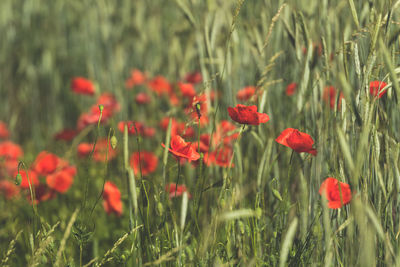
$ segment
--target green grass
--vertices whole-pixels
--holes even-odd
[[[24,197],[13,200],[0,199],[0,266],[214,266],[400,266],[400,234],[399,200],[400,182],[399,159],[400,121],[399,52],[400,3],[391,0],[369,1],[305,1],[226,1],[182,0],[171,1],[89,0],[75,1],[1,0],[0,9],[0,119],[8,123],[12,140],[25,148],[24,162],[29,166],[40,151],[47,150],[66,158],[79,169],[74,183],[68,192],[37,206],[37,216]],[[266,112],[271,118],[266,124],[245,127],[234,147],[233,168],[182,165],[180,181],[186,184],[193,197],[185,202],[183,198],[169,200],[164,191],[165,183],[176,182],[178,164],[160,145],[169,141],[170,134],[157,129],[154,139],[126,137],[116,129],[120,120],[138,120],[155,127],[166,114],[188,122],[180,109],[170,107],[163,99],[144,107],[134,104],[135,91],[127,91],[123,85],[132,67],[148,72],[150,76],[163,75],[171,81],[178,81],[187,71],[200,70],[204,79],[197,91],[216,90],[221,95],[210,106],[211,123],[200,133],[213,133],[219,120],[230,120],[226,107],[236,105],[236,91],[248,85],[257,85],[262,92],[256,103],[260,112]],[[92,128],[80,137],[93,143],[97,135],[107,138],[110,128],[115,129],[118,142],[118,157],[105,165],[77,157],[75,144],[55,142],[52,135],[66,127],[75,127],[78,117],[95,101],[74,94],[69,90],[71,78],[81,75],[95,81],[99,92],[113,92],[121,105],[121,111],[107,124]],[[351,185],[353,198],[350,204],[338,210],[327,209],[318,191],[325,177],[334,177]],[[315,141],[319,155],[298,154],[274,141],[281,131],[289,127],[296,128],[311,135]],[[136,178],[126,163],[127,156],[138,149],[153,150],[159,158],[158,170],[147,179]],[[100,201],[91,215],[90,210],[101,193],[104,180],[111,180],[121,189],[124,211],[121,217],[105,214]],[[323,100],[323,89],[331,84],[343,92],[344,100],[340,109],[331,110]],[[383,80],[391,84],[387,94],[377,101],[369,93],[369,81]],[[286,84],[299,83],[297,94],[289,98],[285,94]],[[321,43],[321,56],[311,48]],[[87,202],[82,206],[87,182]]]

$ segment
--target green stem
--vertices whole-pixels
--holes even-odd
[[[179,183],[180,177],[181,166],[180,164],[180,160],[178,157],[178,172],[176,184],[175,191],[175,198],[176,196],[177,188]]]

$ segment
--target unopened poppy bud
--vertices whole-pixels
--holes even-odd
[[[112,149],[114,149],[115,151],[118,142],[116,137],[114,136],[116,135],[113,135],[110,140],[111,145]]]
[[[201,112],[201,107],[199,103],[198,102],[195,106],[198,118],[199,120],[201,117],[201,113],[200,110]]]
[[[102,105],[97,106],[99,107],[100,112],[102,112],[104,108],[104,106]]]
[[[20,185],[22,180],[22,177],[20,173],[17,173],[16,177],[15,178],[15,183],[16,185]]]

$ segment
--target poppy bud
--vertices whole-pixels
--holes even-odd
[[[200,114],[201,106],[198,102],[195,106],[198,118],[199,120],[201,117],[201,112]]]
[[[16,177],[15,178],[15,183],[16,185],[20,185],[22,180],[22,177],[20,173],[17,173]]]
[[[110,140],[111,145],[112,149],[114,149],[115,151],[118,142],[116,137],[114,136],[116,135],[113,135]]]
[[[102,112],[104,108],[104,106],[102,105],[97,106],[99,107],[100,112]]]

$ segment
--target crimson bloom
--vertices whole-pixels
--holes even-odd
[[[116,157],[117,153],[117,151],[113,149],[110,143],[107,139],[101,139],[97,141],[93,155],[93,159],[98,162],[105,162],[107,158],[108,162],[109,161]]]
[[[7,126],[4,122],[0,121],[0,139],[7,139],[9,136],[9,132]]]
[[[172,87],[168,80],[165,77],[161,76],[157,76],[155,77],[147,83],[147,84],[150,89],[151,90],[159,95],[164,94],[170,94],[172,91]]]
[[[18,169],[18,167],[19,161],[16,159],[10,158],[6,158],[4,159],[0,159],[0,179],[3,177],[15,176],[17,174],[15,173]]]
[[[93,144],[87,143],[80,143],[77,148],[78,156],[81,157],[85,157],[89,155],[93,149]]]
[[[44,176],[51,174],[57,169],[60,159],[54,154],[50,153],[46,151],[41,151],[38,155],[33,165],[33,170],[38,174]]]
[[[151,99],[149,95],[143,92],[139,93],[135,96],[135,102],[140,105],[144,105],[150,103]]]
[[[36,187],[35,188],[35,202],[33,203],[37,204],[41,202],[46,201],[55,197],[56,195],[56,191],[53,190],[44,184],[40,184]],[[30,194],[28,195],[28,199],[31,203],[32,201]]]
[[[350,188],[348,184],[340,182],[336,179],[331,177],[329,177],[325,179],[325,180],[321,185],[320,189],[319,190],[319,194],[325,197],[328,201],[328,207],[332,209],[337,209],[349,203],[352,197]],[[339,183],[340,185],[340,190],[339,187]]]
[[[103,199],[103,206],[107,214],[114,213],[118,216],[122,216],[122,208],[121,195],[120,191],[116,185],[109,181],[107,181],[104,186]]]
[[[387,86],[387,83],[382,81],[371,81],[370,84],[370,94],[378,98],[381,98],[385,93],[386,95],[387,90],[384,90],[382,91],[383,88]]]
[[[193,128],[194,127],[186,127],[186,123],[176,121],[176,119],[168,117],[164,117],[160,122],[160,126],[165,132],[168,128],[169,121],[171,118],[171,136],[180,135],[185,138],[191,138],[195,136],[195,132]]]
[[[336,101],[337,92],[336,88],[332,86],[327,86],[329,87],[325,87],[323,94],[323,100],[329,105],[331,109],[334,109]],[[337,108],[340,109],[341,103],[341,101],[344,97],[342,92],[340,92],[339,95],[339,99]]]
[[[129,121],[120,121],[118,124],[118,128],[121,133],[124,133],[125,125],[127,125],[128,135],[142,134],[144,126],[143,124],[139,122]],[[136,131],[137,129],[137,133]]]
[[[103,93],[98,99],[96,104],[91,107],[89,112],[81,114],[78,120],[77,125],[78,130],[81,130],[91,124],[97,124],[100,118],[100,123],[104,123],[116,113],[120,110],[120,105],[116,99],[115,96],[109,93]],[[99,106],[101,105],[104,108],[101,112]],[[100,117],[101,114],[101,119]]]
[[[11,182],[6,180],[1,180],[0,183],[0,193],[2,193],[5,197],[8,200],[18,196],[20,188]]]
[[[49,187],[50,188],[60,193],[64,193],[69,189],[72,184],[74,180],[74,177],[76,173],[76,169],[74,167],[70,167],[56,172],[53,174],[47,176],[46,178],[46,182]]]
[[[169,199],[183,195],[184,192],[186,192],[188,193],[188,197],[191,198],[191,194],[188,191],[185,185],[178,185],[177,187],[175,183],[170,183],[168,186],[167,184],[165,189],[168,194],[169,192]]]
[[[209,151],[210,147],[210,135],[206,133],[205,134],[201,134],[199,139],[200,142],[193,143],[193,146],[196,151],[198,151],[200,149],[201,152],[205,153]]]
[[[283,145],[291,148],[295,151],[299,153],[304,152],[309,153],[315,156],[316,156],[317,152],[317,150],[312,147],[314,143],[314,142],[310,135],[307,134],[299,131],[299,130],[292,128],[287,128],[277,137],[275,141]]]
[[[228,146],[224,146],[224,147],[209,153],[205,153],[204,160],[204,161],[208,166],[212,164],[219,165],[217,166],[224,167],[229,167],[233,154],[233,150],[232,148]],[[235,165],[232,163],[231,168]]]
[[[45,151],[39,153],[31,167],[31,169],[28,173],[29,179],[24,171],[19,171],[22,177],[21,188],[29,188],[29,180],[34,186],[35,184],[36,199],[37,203],[53,198],[58,193],[66,193],[74,181],[74,177],[77,172],[76,168],[63,159],[54,154]],[[44,176],[45,178],[46,184],[41,184],[37,176]]]
[[[178,82],[178,86],[182,94],[182,96],[186,97],[190,99],[194,97],[196,94],[196,92],[193,84],[189,83],[186,83]]]
[[[202,76],[200,72],[190,72],[192,73],[187,73],[184,79],[185,81],[189,83],[196,84],[202,82]]]
[[[141,169],[141,171],[143,176],[145,176],[155,171],[157,167],[158,163],[158,159],[156,155],[154,153],[147,151],[141,151],[139,155],[139,152],[134,152],[131,156],[130,160],[130,164],[132,167],[134,171],[135,175],[139,174]]]
[[[131,72],[131,76],[126,80],[125,85],[127,89],[130,89],[137,85],[139,85],[144,84],[144,83],[146,80],[146,76],[144,73],[137,69],[133,69]]]
[[[238,100],[245,101],[249,100],[255,93],[256,92],[256,88],[253,86],[247,86],[237,92],[236,96]]]
[[[57,140],[71,141],[78,133],[76,130],[72,129],[63,129],[63,130],[55,134],[54,137]]]
[[[190,142],[185,142],[183,138],[178,135],[176,135],[171,138],[171,148],[167,149],[179,160],[183,158],[188,160],[189,162],[199,160],[200,156],[195,150],[191,144]],[[163,148],[164,147],[166,145],[162,144]]]
[[[40,182],[39,181],[38,177],[35,171],[29,170],[28,172],[28,176],[25,170],[20,170],[19,173],[20,174],[22,179],[20,184],[21,188],[27,189],[29,188],[29,184],[33,187],[34,187],[38,186]],[[18,172],[16,169],[12,177],[16,177],[16,176]],[[29,176],[29,181],[28,179]]]
[[[269,116],[266,114],[257,112],[257,106],[253,105],[254,106],[249,106],[238,104],[235,108],[229,107],[228,108],[228,112],[231,119],[241,124],[258,125],[261,123],[265,123],[269,120]]]
[[[202,93],[204,94],[197,95],[193,97],[190,101],[188,105],[185,109],[185,111],[191,118],[194,122],[198,122],[200,116],[200,127],[207,125],[209,121],[208,114],[207,102],[207,98],[206,94]],[[210,93],[210,95],[210,100],[213,100],[211,99],[212,97]]]
[[[95,93],[95,89],[93,83],[89,80],[85,78],[81,77],[77,77],[73,79],[71,83],[71,90],[76,93],[81,94],[88,95],[92,95]]]
[[[22,157],[24,153],[23,152],[22,148],[18,145],[10,141],[5,141],[0,143],[0,158],[3,157],[7,159],[16,159]]]
[[[296,91],[297,87],[297,83],[293,83],[295,82],[288,84],[286,88],[286,95],[289,96],[293,95]]]
[[[213,137],[214,144],[219,145],[222,141],[223,145],[229,145],[235,140],[238,138],[239,134],[240,133],[236,132],[237,128],[234,124],[229,121],[225,120],[222,120],[217,127]]]

